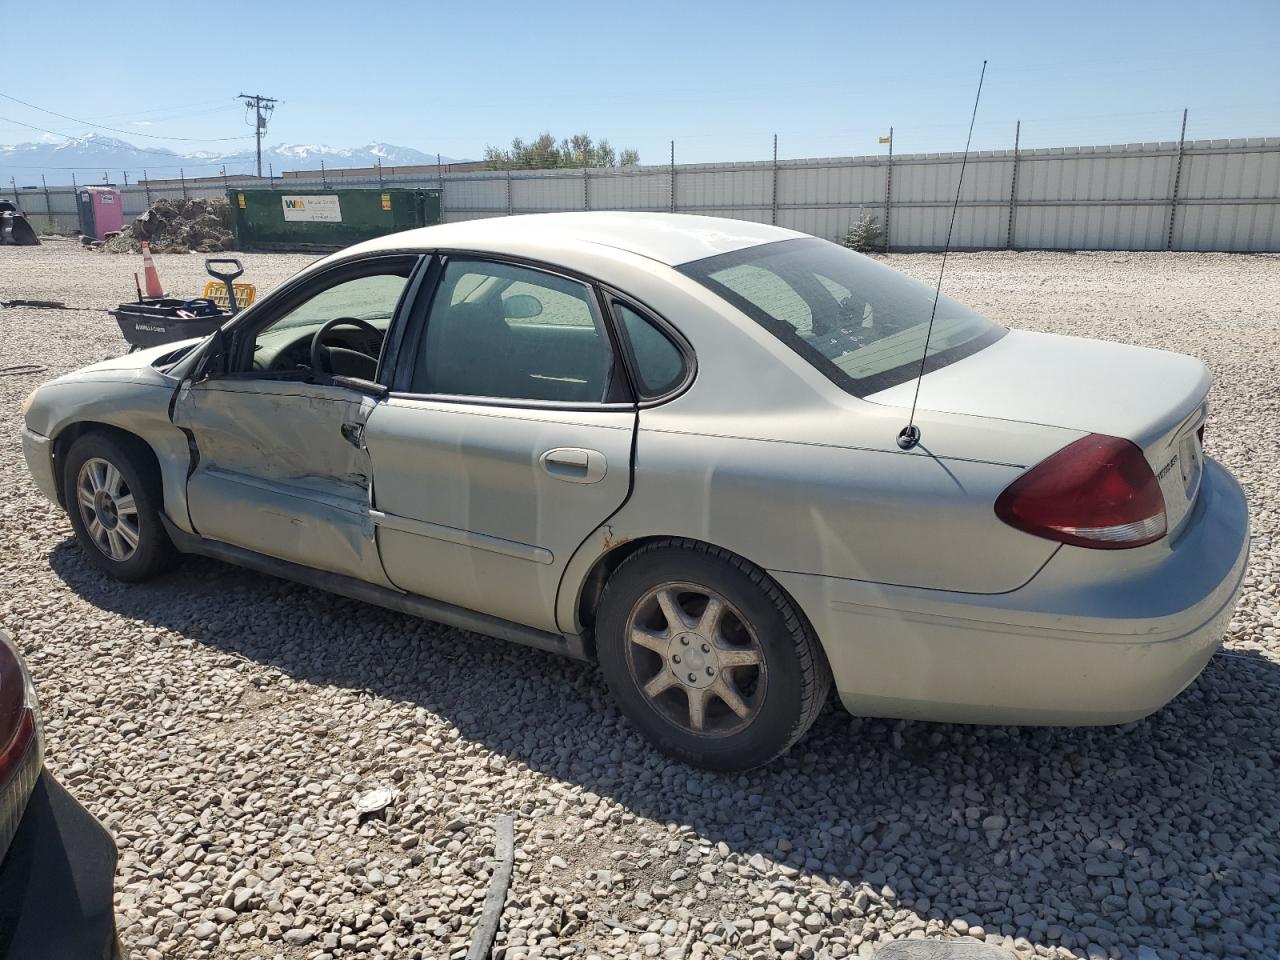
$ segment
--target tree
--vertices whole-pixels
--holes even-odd
[[[850,226],[844,238],[843,245],[847,248],[856,252],[865,253],[883,250],[883,240],[878,218],[859,213],[858,219]]]
[[[488,144],[484,152],[484,159],[491,169],[533,169],[631,166],[639,163],[639,152],[632,148],[623,149],[619,154],[606,138],[596,143],[590,135],[583,133],[558,141],[548,132],[544,132],[530,143],[519,137],[514,138],[508,150]]]

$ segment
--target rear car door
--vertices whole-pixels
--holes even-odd
[[[201,536],[288,561],[385,585],[374,539],[369,500],[370,465],[360,432],[379,400],[376,382],[381,345],[420,258],[416,255],[374,256],[344,263],[307,278],[264,302],[230,330],[224,371],[183,384],[175,399],[172,421],[186,432],[196,457],[186,487],[191,524]],[[329,372],[312,369],[311,342],[323,325],[344,317],[323,336],[321,348]],[[364,380],[372,390],[351,387]]]
[[[450,255],[437,264],[430,291],[420,296],[399,349],[391,396],[372,411],[363,432],[374,472],[373,515],[381,558],[389,581],[404,590],[545,630],[556,631],[555,600],[564,569],[576,548],[624,502],[630,490],[636,409],[610,328],[591,284],[550,270],[504,261]]]

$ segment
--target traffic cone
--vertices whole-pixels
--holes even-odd
[[[162,298],[164,295],[150,249],[149,242],[143,241],[142,246],[142,252],[144,267],[145,288],[147,296],[153,298]]]

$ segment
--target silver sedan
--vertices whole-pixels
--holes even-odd
[[[623,712],[660,749],[696,765],[735,770],[765,763],[797,742],[821,711],[832,684],[845,707],[856,714],[966,722],[1088,724],[1129,722],[1157,710],[1195,678],[1219,643],[1245,574],[1247,507],[1237,482],[1202,452],[1209,372],[1190,356],[1006,329],[942,296],[925,350],[935,291],[832,243],[766,225],[689,216],[604,213],[500,218],[427,228],[355,246],[312,265],[204,341],[167,345],[98,364],[42,385],[26,403],[23,443],[34,482],[63,507],[88,557],[108,575],[132,581],[162,573],[177,552],[202,554],[496,637],[597,661]],[[897,442],[909,420],[920,433],[916,444]]]

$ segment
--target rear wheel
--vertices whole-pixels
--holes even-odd
[[[155,477],[150,455],[141,441],[91,432],[77,439],[68,451],[63,474],[64,499],[74,532],[90,563],[111,576],[128,582],[150,578],[170,565],[175,553],[159,517],[162,501],[159,480]]]
[[[600,601],[596,626],[597,652],[604,674],[623,712],[659,749],[687,763],[718,770],[741,770],[765,764],[791,747],[813,725],[830,688],[830,669],[803,616],[767,574],[733,554],[697,542],[671,539],[648,544],[622,563],[610,579]]]

